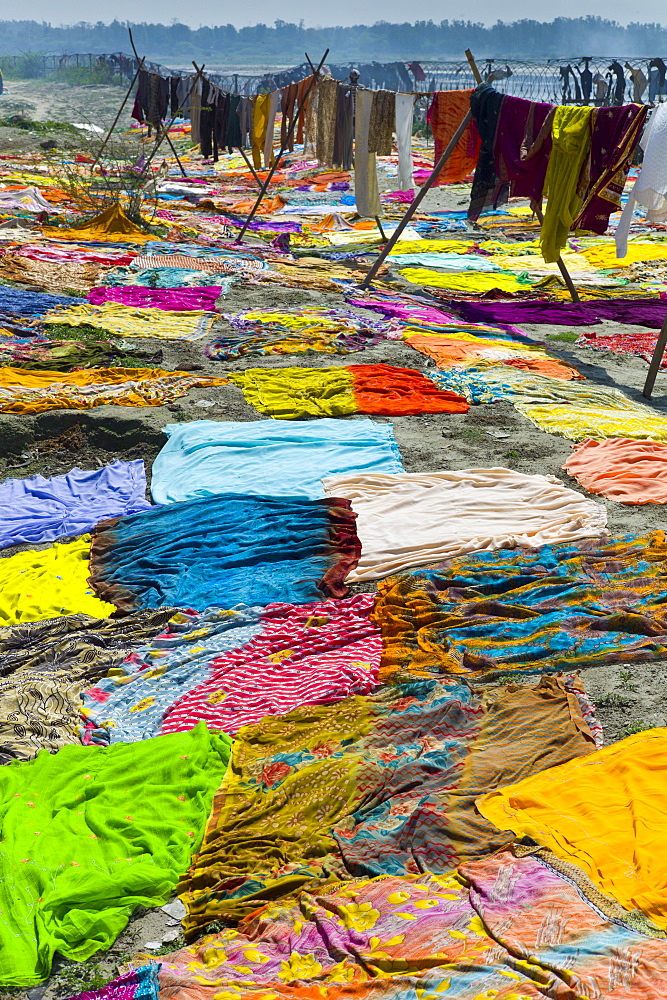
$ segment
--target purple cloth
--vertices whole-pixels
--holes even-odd
[[[153,506],[146,498],[146,479],[143,461],[139,459],[129,462],[117,460],[105,467],[89,471],[74,468],[70,473],[49,478],[38,475],[25,479],[8,479],[0,484],[0,549],[20,543],[37,544],[86,533],[103,519],[147,511]]]
[[[513,197],[525,197],[538,202],[541,198],[551,147],[551,127],[547,119],[554,106],[546,103],[537,103],[506,95],[503,99],[497,125],[494,148],[494,159],[498,188],[495,196],[500,198],[500,191],[509,185],[509,195]]]
[[[166,289],[149,288],[142,286],[100,286],[92,288],[87,297],[91,304],[97,305],[107,302],[114,302],[136,308],[152,307],[168,311],[183,311],[198,310],[215,311],[215,304],[222,292],[222,287],[213,285]]]
[[[661,327],[667,312],[667,301],[661,298],[633,299],[620,299],[615,299],[574,303],[556,303],[544,301],[519,301],[507,302],[499,301],[477,302],[452,301],[450,305],[461,317],[470,322],[497,323],[504,325],[518,323],[547,324],[573,326],[594,325],[605,320],[657,329]]]
[[[86,991],[69,998],[69,1000],[140,1000],[144,998],[148,1000],[157,1000],[159,989],[157,976],[161,967],[159,963],[144,966],[123,975],[112,981],[99,990]]]

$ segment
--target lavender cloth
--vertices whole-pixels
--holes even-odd
[[[198,310],[215,311],[215,303],[222,293],[222,286],[205,286],[181,287],[172,289],[150,288],[142,286],[98,286],[91,289],[87,297],[91,304],[98,305],[107,302],[112,302],[136,308],[152,307],[168,311],[183,311]]]
[[[503,302],[499,301],[479,302],[453,301],[447,304],[468,322],[477,322],[506,324],[523,323],[575,326],[593,325],[605,320],[657,329],[661,327],[667,312],[667,301],[659,298],[633,299],[615,299],[574,303],[557,303],[542,301],[527,301]]]
[[[19,543],[35,544],[83,534],[90,530],[99,522],[107,518],[142,512],[153,506],[146,498],[147,485],[143,460],[127,462],[117,460],[103,468],[87,471],[75,468],[67,474],[48,478],[38,475],[25,479],[8,479],[0,484],[0,549]]]

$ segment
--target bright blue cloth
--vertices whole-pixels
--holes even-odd
[[[14,288],[6,285],[0,285],[0,315],[4,315],[25,318],[42,316],[51,309],[59,305],[68,306],[80,304],[81,300],[77,297],[53,295],[51,294]]]
[[[342,582],[359,555],[360,549],[348,500],[311,501],[300,498],[280,498],[227,494],[159,507],[100,525],[94,533],[91,552],[90,581],[98,594],[126,611],[166,606],[190,608],[200,611],[212,606],[231,608],[238,605],[262,606],[272,602],[303,604],[347,595]]]
[[[153,463],[151,492],[156,503],[166,504],[223,493],[259,494],[269,496],[305,497],[315,499],[325,497],[320,480],[328,476],[350,473],[399,473],[404,471],[391,424],[381,424],[367,418],[347,420],[327,418],[310,421],[287,421],[274,419],[246,422],[218,422],[206,420],[167,425],[164,429],[169,439]]]
[[[130,656],[113,674],[101,680],[83,696],[82,712],[89,726],[94,726],[92,741],[100,744],[133,742],[158,736],[165,713],[178,699],[208,679],[212,662],[220,654],[243,646],[262,631],[261,616],[264,608],[237,607],[233,609],[209,608],[202,614],[180,611],[169,621],[166,630]]]
[[[75,468],[69,473],[49,478],[38,475],[25,479],[8,479],[0,484],[0,549],[19,543],[37,544],[86,533],[103,519],[147,510],[152,506],[146,498],[146,478],[143,460],[126,462],[117,460],[106,467],[88,471]]]

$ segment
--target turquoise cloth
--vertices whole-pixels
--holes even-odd
[[[206,420],[167,425],[164,429],[169,439],[153,463],[151,492],[155,503],[166,504],[226,493],[252,494],[320,499],[325,496],[321,483],[323,477],[349,473],[399,473],[404,471],[391,424],[381,424],[367,418],[348,420],[329,418],[313,421],[288,421],[273,419],[248,422],[218,422]]]

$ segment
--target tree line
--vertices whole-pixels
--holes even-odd
[[[465,48],[472,47],[477,57],[528,59],[575,58],[587,55],[658,56],[667,52],[667,28],[657,23],[632,23],[625,26],[600,17],[589,16],[580,18],[557,18],[549,22],[526,19],[489,25],[464,20],[424,21],[400,24],[381,21],[374,24],[345,27],[312,28],[280,20],[271,25],[259,24],[239,29],[230,24],[196,28],[178,23],[168,24],[144,23],[130,24],[140,53],[164,63],[206,59],[217,64],[285,64],[302,63],[304,50],[316,59],[329,46],[333,60],[434,60],[461,59]],[[0,54],[14,54],[26,51],[52,53],[128,51],[128,22],[115,21],[56,26],[44,21],[0,20]]]

